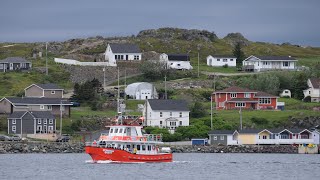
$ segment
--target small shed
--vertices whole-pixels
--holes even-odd
[[[280,93],[280,97],[287,97],[291,98],[291,91],[289,89],[285,89]]]
[[[193,145],[208,145],[208,139],[206,138],[193,138],[195,139],[191,139],[192,146]]]
[[[154,85],[150,83],[144,82],[135,82],[137,83],[133,83],[127,86],[125,90],[126,95],[134,99],[140,100],[151,99],[158,99],[158,94]]]

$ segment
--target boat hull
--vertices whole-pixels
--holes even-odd
[[[172,153],[168,153],[150,154],[135,154],[128,152],[124,150],[109,148],[98,147],[90,146],[86,146],[85,148],[85,152],[90,155],[92,159],[94,162],[101,161],[124,162],[122,163],[139,162],[148,162],[152,163],[161,162],[172,162]]]

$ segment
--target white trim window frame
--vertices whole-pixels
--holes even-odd
[[[236,102],[235,105],[235,107],[245,107],[246,105],[246,103],[242,102]]]
[[[51,94],[55,94],[55,91],[53,90],[52,89]]]
[[[244,97],[246,98],[250,98],[251,96],[251,94],[249,93],[244,93]]]
[[[230,93],[230,98],[237,98],[237,93]]]
[[[43,119],[43,124],[47,124],[48,119],[47,121],[47,119]]]
[[[41,124],[41,119],[37,119],[37,124]]]
[[[16,119],[12,119],[12,124],[16,124]]]
[[[271,98],[259,98],[259,104],[271,104]]]
[[[11,129],[12,129],[12,132],[16,133],[16,126],[14,124]]]
[[[40,105],[40,109],[42,109],[42,110],[46,108],[44,108],[45,106],[44,105]]]
[[[53,119],[49,119],[49,124],[53,124]]]
[[[52,111],[52,105],[47,105],[47,109],[50,111]]]

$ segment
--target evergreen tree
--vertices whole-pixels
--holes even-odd
[[[239,68],[243,67],[242,66],[242,62],[245,58],[245,55],[243,51],[242,50],[242,46],[240,42],[237,42],[233,50],[233,55],[237,58],[236,62],[236,66]]]

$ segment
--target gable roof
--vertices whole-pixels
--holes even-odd
[[[314,88],[316,89],[320,88],[320,78],[310,78],[310,81],[313,87]]]
[[[1,60],[0,59],[0,63],[30,63],[32,62],[28,61],[25,59],[21,57],[8,57],[8,58]]]
[[[31,98],[23,97],[25,98],[17,97],[7,97],[9,98],[4,98],[11,102],[14,105],[26,105],[30,104],[43,105],[60,105],[62,103],[64,105],[73,105],[68,101],[65,100],[67,99],[57,98]]]
[[[20,119],[24,117],[27,113],[31,114],[34,118],[40,118],[55,119],[55,118],[51,112],[47,111],[16,111],[12,113],[8,118],[9,119]]]
[[[176,111],[189,111],[189,110],[187,106],[187,102],[184,100],[174,100],[152,99],[148,99],[148,101],[150,105],[152,110],[157,110],[157,111],[161,110]]]
[[[262,129],[241,129],[243,130],[239,130],[239,134],[257,134],[265,129],[261,130]]]
[[[140,49],[139,48],[136,44],[131,44],[127,43],[123,44],[117,43],[111,43],[109,44],[111,49],[113,53],[141,53]]]
[[[61,88],[57,85],[53,83],[47,83],[45,84],[33,84],[25,88],[25,90],[33,86],[37,86],[42,89],[45,90],[65,90]]]
[[[236,86],[232,86],[230,87],[219,91],[213,92],[213,94],[218,93],[230,93],[243,92],[247,92],[256,93],[257,91],[252,90],[245,88],[241,88]]]
[[[250,56],[243,61],[245,61],[250,60],[248,59],[254,58],[265,61],[297,61],[296,59],[290,56],[254,56],[252,55]]]
[[[207,134],[212,134],[227,135],[231,135],[235,133],[235,130],[213,130],[211,131]]]
[[[168,60],[175,61],[173,60],[180,61],[190,61],[190,56],[187,54],[168,54]]]
[[[276,96],[269,94],[265,92],[260,91],[257,91],[256,95],[255,93],[255,97],[273,97],[278,98],[278,96]]]
[[[210,55],[207,57],[212,56],[210,57],[224,58],[237,58],[235,56],[231,55]]]

